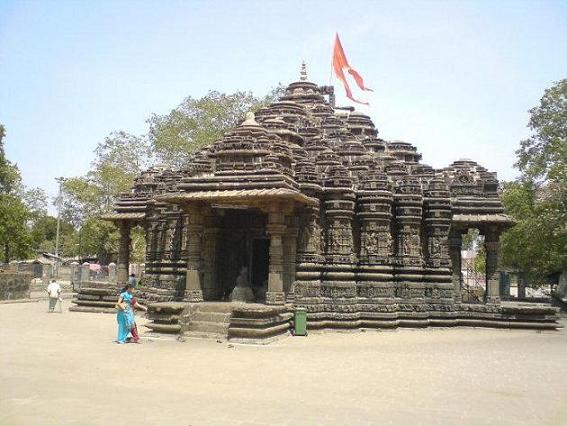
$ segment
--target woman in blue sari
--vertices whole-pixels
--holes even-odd
[[[134,301],[132,293],[133,289],[133,285],[126,285],[121,293],[118,301],[116,305],[118,309],[117,316],[118,330],[117,343],[122,344],[126,343],[128,336],[132,333],[136,344],[139,340],[137,334],[135,321],[134,314],[134,308],[136,307],[147,311],[147,308]]]

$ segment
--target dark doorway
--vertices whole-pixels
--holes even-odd
[[[251,266],[251,282],[253,291],[256,297],[257,301],[264,301],[267,289],[267,285],[269,270],[269,250],[270,240],[266,238],[253,238]]]
[[[257,300],[263,300],[262,285],[267,280],[268,272],[268,250],[269,240],[265,238],[266,215],[253,209],[242,210],[232,209],[219,209],[218,217],[221,230],[217,238],[216,252],[210,256],[216,256],[214,264],[215,271],[214,276],[210,281],[211,285],[209,300],[228,300],[236,284],[237,279],[243,268],[248,269],[247,283],[253,290]]]

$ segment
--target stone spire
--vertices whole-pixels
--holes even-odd
[[[300,81],[307,81],[307,74],[305,61],[302,61],[302,63],[300,73]]]

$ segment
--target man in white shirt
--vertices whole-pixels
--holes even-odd
[[[54,312],[55,307],[60,297],[61,292],[61,288],[59,284],[54,280],[53,279],[49,285],[48,285],[47,289],[49,301],[49,312]]]

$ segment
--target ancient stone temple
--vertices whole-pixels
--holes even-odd
[[[122,196],[107,219],[115,222],[122,232],[117,275],[122,283],[127,279],[130,228],[141,225],[146,231],[146,270],[141,293],[151,305],[155,330],[177,332],[204,321],[204,312],[216,313],[224,322],[223,330],[233,337],[270,336],[289,329],[294,307],[307,308],[309,328],[337,328],[469,325],[556,328],[554,308],[542,305],[501,302],[497,274],[499,236],[514,223],[504,213],[499,197],[497,176],[471,160],[460,160],[440,170],[421,162],[421,155],[411,143],[381,140],[371,118],[352,109],[335,107],[332,86],[321,87],[307,80],[304,70],[300,80],[289,85],[280,100],[252,114],[218,141],[197,151],[187,166],[179,171],[155,167],[139,175],[131,192]],[[462,234],[472,227],[478,229],[485,239],[487,291],[483,303],[462,302],[460,263]],[[248,300],[236,305],[228,303],[239,279],[239,288],[249,285]]]

